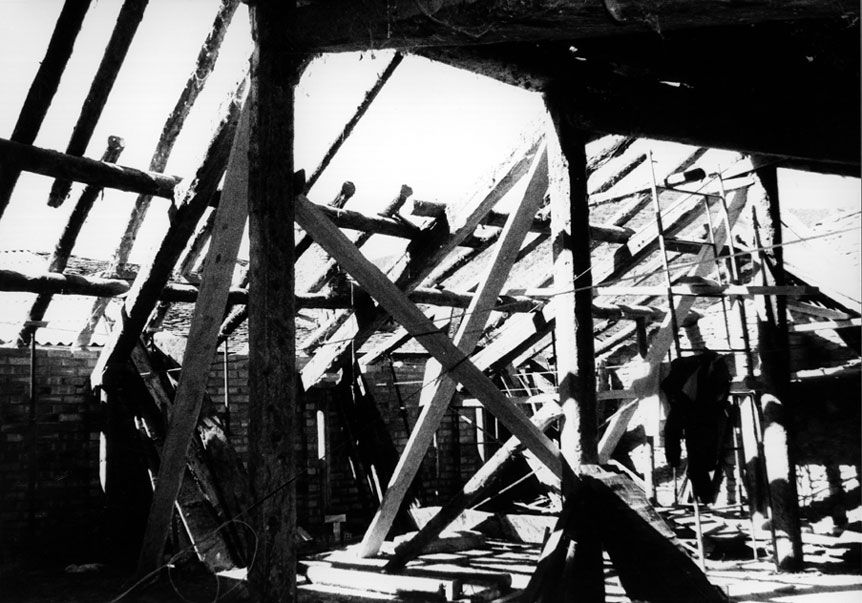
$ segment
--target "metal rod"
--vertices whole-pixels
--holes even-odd
[[[35,535],[36,493],[38,472],[37,459],[38,445],[37,400],[36,385],[36,331],[38,327],[34,327],[30,340],[29,411],[30,443],[29,458],[28,504],[28,526],[31,536]]]
[[[223,366],[224,406],[224,415],[223,420],[225,433],[229,438],[230,434],[230,405],[229,386],[230,384],[228,371],[229,365],[228,359],[229,349],[229,336],[225,338],[223,345]]]
[[[733,284],[741,284],[739,276],[738,261],[733,240],[732,229],[729,217],[729,213],[726,200],[726,194],[723,179],[720,174],[717,177],[719,184],[720,192],[719,201],[722,212],[722,216],[726,231],[726,243],[730,252],[729,264]],[[753,366],[747,317],[744,300],[741,298],[737,299],[742,330],[742,337],[745,350],[748,376],[753,376]],[[757,237],[757,230],[755,227],[755,234]]]
[[[650,149],[649,157],[651,180],[651,188],[655,209],[655,216],[658,235],[658,239],[663,267],[665,272],[669,309],[676,353],[677,357],[680,357],[680,346],[676,313],[671,288],[672,284],[667,255],[662,220],[660,203],[655,175],[653,156]]]

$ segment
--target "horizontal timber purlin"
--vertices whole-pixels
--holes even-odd
[[[625,243],[634,232],[629,228],[609,225],[590,224],[592,240],[617,243]],[[422,217],[438,217],[445,213],[445,204],[437,202],[414,200],[411,214]],[[505,213],[490,211],[482,222],[485,226],[503,227],[508,217]],[[536,217],[532,223],[530,231],[545,234],[550,234],[550,218]]]
[[[173,200],[175,188],[181,180],[177,177],[145,171],[101,161],[65,154],[60,152],[24,144],[0,138],[0,162],[4,166],[52,177],[65,179],[103,187],[156,196]]]
[[[58,241],[48,261],[47,269],[54,273],[61,273],[65,270],[79,234],[102,188],[90,185],[81,193],[70,214]],[[31,305],[28,314],[28,322],[41,321],[48,309],[52,297],[49,293],[38,295]],[[118,159],[124,148],[123,140],[117,137],[110,136],[108,140],[108,146],[101,160],[113,163]],[[19,332],[18,341],[27,344],[35,331],[35,327],[28,325],[24,325]]]
[[[133,281],[116,278],[106,278],[50,272],[28,273],[0,268],[0,291],[28,292],[51,295],[73,295],[107,297],[119,297],[129,293]],[[510,313],[529,313],[537,311],[554,293],[550,290],[525,290],[529,295],[522,295],[520,290],[510,290],[502,293],[494,303],[494,310]],[[444,307],[467,308],[475,295],[471,293],[449,290],[418,287],[407,295],[415,303]],[[642,318],[661,319],[666,314],[663,309],[652,306],[594,302],[594,316],[607,319],[615,318],[632,319]],[[312,309],[347,309],[352,307],[353,298],[349,290],[315,294],[297,294],[297,307]],[[198,296],[198,286],[189,284],[170,283],[165,285],[158,297],[159,301],[194,303]],[[229,304],[248,304],[248,292],[246,288],[233,287],[229,290],[228,299]],[[799,295],[813,291],[812,287],[790,287],[790,294]],[[775,287],[769,289],[769,294],[774,294]],[[748,294],[758,294],[757,290]]]

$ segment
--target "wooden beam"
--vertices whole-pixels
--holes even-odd
[[[543,97],[550,117],[548,127],[550,214],[554,286],[562,291],[556,300],[555,324],[554,329],[559,400],[563,413],[560,435],[560,451],[567,464],[562,476],[563,505],[573,510],[564,570],[559,578],[564,599],[599,603],[605,601],[603,559],[597,523],[585,514],[590,513],[588,495],[575,476],[587,465],[595,465],[597,457],[597,434],[595,356],[592,311],[593,284],[587,179],[586,136],[571,126],[563,109],[561,99],[550,89]]]
[[[595,374],[592,310],[592,273],[586,169],[585,141],[582,134],[567,127],[560,111],[559,98],[546,93],[545,101],[553,121],[553,144],[549,143],[550,155],[550,182],[554,286],[559,291],[555,319],[557,366],[560,400],[565,418],[561,435],[561,451],[574,472],[582,464],[596,464],[596,447]]]
[[[90,185],[83,191],[68,218],[63,231],[48,261],[48,270],[53,273],[62,273],[65,269],[74,246],[81,229],[102,188]],[[42,321],[51,301],[51,294],[40,294],[33,302],[28,312],[28,321]],[[123,139],[111,135],[108,140],[108,147],[102,157],[101,161],[113,163],[118,159],[124,148]],[[18,341],[25,344],[29,342],[35,331],[34,327],[25,325],[18,334]]]
[[[153,195],[173,200],[175,195],[175,188],[180,182],[179,178],[140,170],[58,152],[15,142],[10,140],[0,139],[0,164],[15,169],[41,174],[47,176],[71,180],[102,187]]]
[[[367,289],[372,291],[393,318],[406,327],[431,355],[441,363],[445,370],[485,403],[487,408],[555,473],[559,474],[561,467],[558,450],[528,419],[522,412],[513,407],[486,376],[443,334],[422,313],[379,269],[355,251],[352,245],[336,227],[317,211],[315,206],[302,196],[296,198],[296,217],[299,224],[314,236],[315,240],[343,265],[348,273]]]
[[[341,132],[333,141],[318,165],[312,172],[303,188],[303,193],[307,195],[316,182],[325,170],[338,151],[351,134],[354,129],[402,61],[404,56],[401,52],[396,52],[390,61],[378,77],[373,86],[368,90],[352,116],[345,124]]]
[[[357,551],[360,556],[367,557],[377,553],[396,516],[405,495],[447,410],[457,384],[447,376],[443,363],[430,359],[426,364],[423,382],[428,385],[422,389],[420,396],[421,412],[406,444],[380,506],[372,520]],[[475,295],[452,342],[464,354],[471,353],[481,336],[496,299],[506,280],[532,220],[541,203],[547,188],[547,154],[542,147],[533,163],[526,190],[518,208],[511,214]]]
[[[523,143],[489,176],[482,177],[480,185],[465,205],[465,211],[456,224],[449,224],[448,220],[437,219],[412,240],[404,254],[388,273],[400,289],[409,292],[420,284],[430,273],[433,268],[473,232],[485,214],[517,183],[527,170],[537,147],[540,133],[535,129],[527,133]],[[361,345],[388,317],[387,312],[378,310],[373,317],[360,332],[355,325],[341,325],[347,317],[338,315],[334,321],[341,326],[334,328],[330,338],[337,342],[316,353],[302,371],[303,382],[306,389],[310,388],[327,373],[344,363],[347,354],[353,345]]]
[[[504,42],[524,42],[533,44],[545,41],[561,41],[567,44],[579,39],[653,32],[657,29],[664,33],[678,29],[786,20],[790,13],[798,19],[829,18],[851,18],[859,12],[853,7],[837,7],[815,0],[793,0],[780,8],[765,0],[757,0],[740,7],[713,0],[706,0],[696,13],[682,0],[643,3],[626,0],[608,5],[600,2],[572,3],[555,0],[540,0],[527,6],[514,1],[476,1],[446,0],[423,4],[407,0],[363,0],[359,2],[337,0],[328,2],[313,2],[303,6],[297,14],[298,47],[314,52],[339,52],[372,48],[402,48],[411,50],[425,47],[486,45]]]
[[[12,134],[11,140],[28,146],[34,142],[57,90],[90,4],[90,0],[66,0],[55,24],[53,33],[45,54],[28,92]],[[20,173],[19,169],[0,167],[0,219],[8,204]]]
[[[818,287],[783,285],[730,285],[708,284],[677,284],[669,288],[673,296],[692,297],[724,297],[731,296],[738,297],[773,296],[807,296],[816,295],[819,291]],[[656,286],[608,286],[610,287],[596,287],[596,296],[617,296],[632,295],[646,297],[655,297],[668,293],[668,287]]]
[[[250,111],[246,110],[240,122],[225,176],[223,202],[218,209],[212,242],[208,254],[201,285],[200,295],[197,301],[189,330],[188,342],[174,403],[171,422],[164,444],[162,458],[138,565],[138,575],[143,576],[159,567],[170,527],[171,516],[184,474],[188,449],[197,424],[213,357],[216,351],[218,330],[227,301],[227,297],[247,216],[248,138]]]
[[[249,513],[250,523],[259,540],[255,561],[249,570],[248,583],[252,599],[263,601],[296,601],[296,472],[295,445],[299,431],[297,424],[302,390],[297,378],[295,339],[295,270],[294,199],[299,191],[294,174],[296,170],[294,154],[295,90],[309,56],[297,51],[295,44],[296,26],[296,1],[288,0],[281,2],[258,2],[249,7],[255,48],[251,70],[253,108],[249,184],[249,248],[251,297],[249,307],[249,457],[252,497],[256,505]]]
[[[810,323],[796,323],[789,326],[789,332],[807,332],[823,330],[831,330],[854,327],[858,327],[862,326],[862,318],[857,317],[843,320],[833,320]]]
[[[461,490],[434,515],[413,538],[397,547],[394,554],[385,567],[386,571],[397,571],[408,562],[421,554],[424,549],[464,511],[498,486],[498,478],[524,450],[524,445],[519,439],[512,437],[507,440],[482,466],[466,483]],[[542,408],[530,419],[539,429],[545,432],[561,415],[562,411],[556,400],[545,402]]]
[[[331,257],[320,271],[319,275],[313,282],[309,284],[306,290],[310,292],[314,292],[318,291],[338,273],[338,264]],[[402,185],[399,193],[379,214],[384,217],[391,217],[397,213],[407,200],[413,193],[412,189],[406,185]],[[366,230],[353,240],[357,248],[363,247],[370,239],[375,234]]]
[[[633,232],[632,229],[611,225],[590,224],[591,237],[595,240],[604,242],[625,243]],[[414,200],[411,211],[413,215],[424,217],[436,217],[445,214],[446,207],[444,203],[428,201]],[[481,223],[488,226],[503,227],[508,218],[506,213],[491,211],[486,216]],[[550,219],[541,217],[535,217],[529,231],[544,234],[551,234]]]
[[[166,167],[176,141],[192,108],[196,102],[215,66],[224,37],[239,4],[239,0],[221,0],[214,22],[199,51],[194,68],[189,75],[183,89],[163,125],[160,136],[150,160],[149,167],[150,172],[162,173]],[[112,259],[112,272],[116,273],[125,267],[134,242],[150,206],[152,195],[141,192],[137,198],[120,241]],[[241,92],[237,92],[236,96],[241,96]]]
[[[171,273],[176,262],[204,211],[223,174],[239,115],[240,99],[234,99],[224,120],[220,123],[210,144],[204,160],[188,187],[161,244],[153,256],[149,265],[139,273],[124,303],[125,322],[114,329],[98,360],[91,377],[91,382],[95,388],[101,383],[101,374],[109,364],[125,362]]]
[[[101,61],[87,95],[82,105],[81,112],[75,125],[65,154],[79,157],[84,155],[124,60],[134,38],[149,0],[125,0],[121,8]],[[48,206],[57,207],[62,204],[69,193],[72,184],[71,180],[55,180],[49,195]]]
[[[386,594],[392,596],[409,596],[423,599],[438,598],[447,601],[461,600],[461,580],[441,577],[428,577],[408,575],[388,575],[373,571],[339,568],[321,564],[312,564],[307,567],[306,576],[311,583]]]
[[[719,603],[727,601],[722,591],[709,583],[708,579],[680,544],[675,535],[650,504],[643,492],[629,478],[599,469],[582,477],[587,486],[594,494],[597,506],[605,514],[610,514],[615,520],[597,522],[603,543],[614,565],[627,596],[634,600],[652,601],[658,603],[672,603],[680,601],[701,601],[705,603]]]

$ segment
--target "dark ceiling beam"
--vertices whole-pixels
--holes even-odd
[[[852,19],[859,14],[859,7],[851,3],[845,5],[824,0],[787,0],[778,4],[772,0],[754,0],[733,3],[722,0],[587,0],[574,2],[569,0],[429,0],[319,0],[307,3],[298,9],[296,37],[292,42],[296,47],[317,52],[335,52],[383,48],[414,50],[425,47],[479,45],[521,41],[532,42],[571,40],[649,32],[665,33],[669,31],[709,26],[841,17]]]
[[[517,86],[544,92],[554,89],[568,99],[567,117],[578,127],[589,131],[660,139],[768,156],[774,163],[828,173],[859,176],[860,151],[859,26],[839,19],[675,32],[660,36],[650,34],[571,43],[520,44],[422,49],[423,56],[486,75]]]

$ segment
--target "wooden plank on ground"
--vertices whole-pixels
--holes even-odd
[[[523,442],[513,437],[508,439],[502,447],[497,450],[467,482],[460,491],[431,518],[411,540],[398,547],[387,565],[387,571],[397,570],[423,552],[427,546],[463,512],[497,486],[497,481],[502,473],[524,449]],[[545,431],[560,417],[562,411],[558,404],[552,401],[545,404],[531,419],[538,429]]]
[[[447,601],[455,601],[461,598],[461,581],[457,579],[436,578],[385,574],[377,572],[338,568],[322,564],[307,566],[306,576],[312,583],[349,589],[395,595],[401,598],[427,598],[431,596]]]
[[[426,364],[423,382],[428,385],[422,389],[420,396],[421,412],[406,444],[380,506],[367,529],[358,551],[361,556],[369,556],[376,553],[387,534],[409,487],[456,390],[456,383],[446,375],[441,363],[431,359]],[[454,339],[454,345],[467,355],[471,352],[480,338],[498,295],[503,287],[535,213],[540,205],[547,187],[547,155],[542,147],[534,162],[523,199],[506,224],[481,282]]]
[[[720,589],[710,584],[706,576],[677,540],[673,532],[652,507],[642,491],[627,477],[597,469],[589,474],[581,476],[597,499],[596,506],[601,515],[596,522],[599,526],[602,542],[616,569],[621,583],[629,598],[657,603],[677,603],[681,601],[695,601],[705,603],[724,603],[726,599]]]

